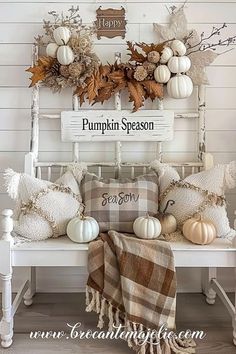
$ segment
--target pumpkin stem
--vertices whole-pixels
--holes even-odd
[[[62,40],[64,47],[66,44],[65,42],[64,39],[61,39],[61,42]]]
[[[165,214],[169,206],[170,204],[171,206],[175,204],[175,201],[173,200],[168,200],[164,209],[163,214]]]

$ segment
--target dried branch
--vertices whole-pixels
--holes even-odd
[[[224,40],[220,39],[216,42],[215,43],[209,42],[208,41],[220,35],[222,30],[228,26],[225,23],[218,27],[212,26],[212,30],[208,36],[207,35],[206,37],[204,32],[201,33],[199,41],[196,44],[192,45],[189,42],[190,38],[192,38],[193,34],[193,30],[186,39],[185,43],[187,47],[188,51],[188,54],[191,54],[195,52],[208,50],[209,49],[214,50],[218,47],[227,46],[236,44],[236,36],[232,36],[225,39]]]

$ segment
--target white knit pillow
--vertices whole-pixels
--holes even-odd
[[[219,196],[223,196],[226,190],[236,186],[236,160],[226,165],[219,165],[209,170],[187,176],[183,181],[198,187],[202,190],[206,190]],[[168,207],[168,212],[173,214],[176,218],[179,225],[183,223],[189,215],[193,215],[204,200],[204,197],[200,191],[178,187],[175,186],[174,190],[170,190],[160,203],[160,209],[163,210],[168,200],[171,199],[175,201],[175,204]],[[216,227],[217,231],[217,236],[223,238],[225,237],[230,238],[236,235],[236,231],[230,228],[225,205],[215,205],[207,207],[201,214],[212,221]],[[158,161],[154,161],[150,166],[159,174],[160,192],[160,196],[168,188],[173,181],[180,181],[180,177],[177,171],[172,167],[166,164],[163,164]]]
[[[11,198],[15,199],[16,203],[14,213],[14,229],[15,233],[24,238],[37,241],[66,234],[66,229],[67,223],[82,209],[81,198],[77,181],[81,180],[83,176],[84,170],[77,167],[76,178],[71,170],[66,173],[54,183],[36,178],[26,174],[17,173],[10,169],[6,170],[5,175],[7,190]],[[35,208],[31,208],[32,203]]]

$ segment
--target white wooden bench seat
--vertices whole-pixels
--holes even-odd
[[[38,242],[30,242],[23,243],[13,246],[11,250],[12,254],[12,266],[87,266],[87,258],[88,244],[81,244],[73,243],[67,236],[63,236],[56,239],[50,239]],[[212,244],[203,246],[199,245],[195,245],[186,240],[174,242],[169,242],[174,253],[176,267],[236,267],[236,248],[231,241],[224,239],[216,239]]]

